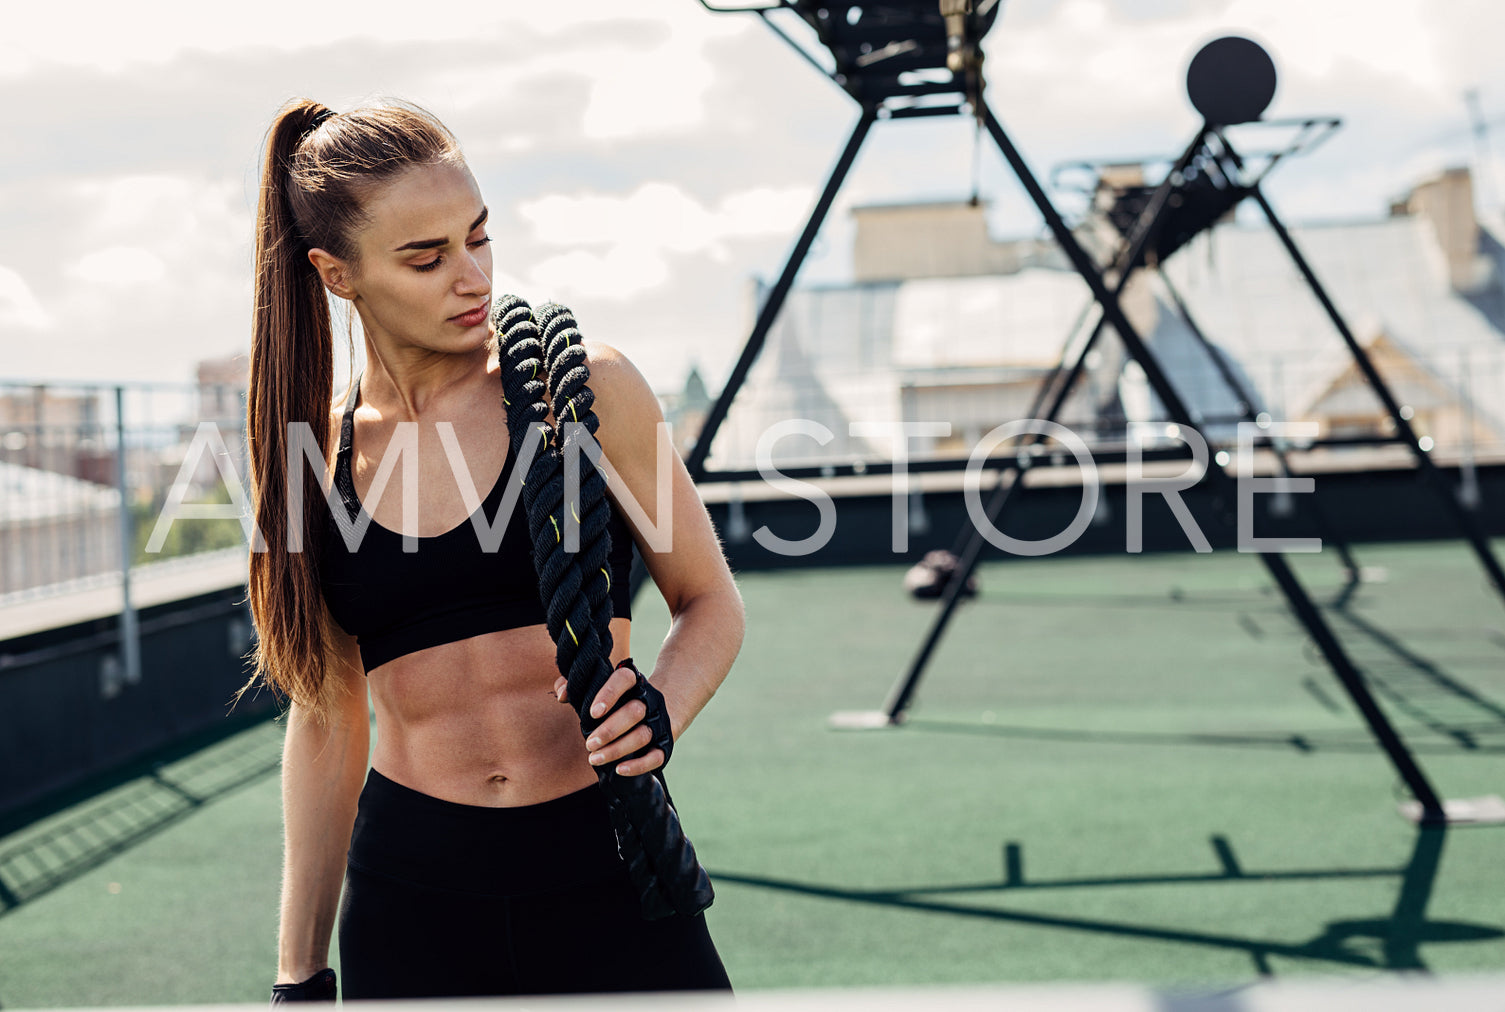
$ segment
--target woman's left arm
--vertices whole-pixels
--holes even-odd
[[[671,612],[671,629],[661,645],[651,684],[663,695],[676,741],[706,705],[728,673],[740,649],[745,629],[745,609],[712,523],[681,458],[673,446],[656,396],[640,372],[619,350],[600,342],[585,340],[600,444],[609,491],[630,528],[648,569]],[[651,741],[651,730],[642,722],[646,707],[634,699],[602,723],[586,743],[592,765],[614,762],[643,748]],[[595,716],[609,712],[637,679],[630,668],[619,668],[598,693],[591,710]],[[655,748],[642,757],[618,764],[617,772],[627,776],[647,773],[664,764],[663,752]],[[564,699],[564,678],[555,684],[557,694]],[[660,488],[660,466],[668,475]]]

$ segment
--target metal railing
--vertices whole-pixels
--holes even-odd
[[[245,550],[242,524],[230,519],[173,524],[162,544],[149,552],[147,542],[171,493],[188,502],[229,502],[221,466],[240,481],[245,469],[243,390],[231,384],[0,382],[0,609],[85,591],[118,587],[123,676],[128,684],[139,679],[139,642],[132,580],[146,573],[187,568],[213,558],[223,563],[225,549]],[[204,422],[212,426],[233,459],[202,452],[207,441],[195,438]]]

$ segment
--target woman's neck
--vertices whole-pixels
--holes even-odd
[[[382,354],[368,336],[366,340],[367,364],[362,382],[361,399],[396,415],[398,420],[417,420],[451,397],[480,374],[485,374],[491,351],[487,344],[470,351],[458,353],[438,352],[410,347],[403,352]]]

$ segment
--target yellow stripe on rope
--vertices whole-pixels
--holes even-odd
[[[536,379],[537,374],[538,360],[534,359],[536,360],[532,360],[533,371],[532,375],[529,379]]]
[[[579,643],[578,637],[574,633],[572,628],[567,618],[565,622],[566,627],[575,643],[577,647]]]
[[[572,419],[578,422],[578,418],[576,415],[575,406],[573,401],[571,401],[570,406],[572,417]]]
[[[558,524],[552,515],[549,518],[555,530],[556,536],[556,544],[561,540],[559,530]]]
[[[510,400],[507,399],[505,395],[504,394],[503,402],[504,400],[504,405],[509,406],[510,406]]]
[[[606,578],[608,592],[610,589],[611,583],[611,579],[609,571],[603,566],[600,571],[604,574]]]
[[[571,503],[571,512],[577,524],[581,521],[577,511],[574,503]]]

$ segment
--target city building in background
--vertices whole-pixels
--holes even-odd
[[[1086,287],[1052,244],[1035,238],[999,242],[988,238],[984,204],[940,201],[854,208],[856,275],[851,283],[793,290],[712,449],[711,468],[752,468],[759,438],[774,422],[791,417],[810,418],[830,431],[830,441],[791,437],[777,441],[772,459],[787,464],[891,457],[889,437],[850,435],[850,422],[950,422],[950,436],[913,439],[912,456],[966,456],[994,426],[1029,416],[1036,393],[1072,335],[1097,319]],[[1505,249],[1474,215],[1470,173],[1458,168],[1421,183],[1384,218],[1312,224],[1292,232],[1407,410],[1415,427],[1443,454],[1505,453]],[[1240,406],[1175,306],[1179,294],[1194,321],[1257,396],[1256,410],[1278,421],[1317,423],[1318,438],[1390,435],[1390,421],[1301,276],[1267,229],[1226,222],[1200,235],[1164,265],[1170,285],[1146,270],[1135,272],[1122,296],[1123,305],[1215,443],[1234,442]],[[1121,438],[1127,424],[1159,428],[1165,411],[1111,333],[1098,341],[1058,419],[1084,439]],[[1143,183],[1138,166],[1116,166],[1102,174],[1106,186]],[[1403,447],[1324,449],[1330,455],[1377,454],[1404,461]],[[1101,218],[1090,217],[1077,229],[1089,242],[1105,229]],[[752,305],[764,296],[755,282]]]
[[[118,571],[120,563],[118,514],[121,499],[117,488],[53,471],[0,460],[0,596]]]

